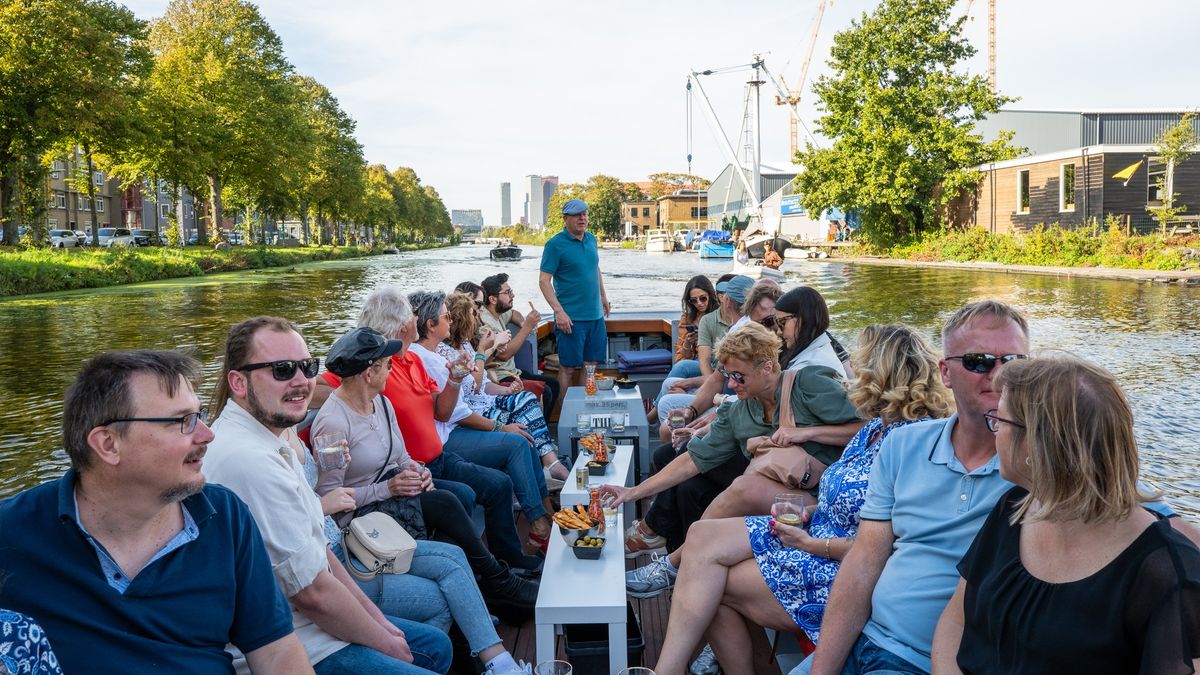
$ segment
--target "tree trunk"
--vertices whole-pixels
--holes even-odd
[[[311,242],[311,237],[309,221],[309,215],[308,211],[309,207],[309,201],[305,199],[301,201],[300,208],[300,218],[302,225],[302,230],[301,230],[304,246],[309,246]]]
[[[323,206],[319,201],[317,207],[317,223],[321,233],[321,244],[326,245],[330,243],[330,237],[328,228],[324,219]]]
[[[84,147],[87,169],[87,181],[90,211],[90,218],[92,230],[96,237],[98,242],[98,217],[94,176],[95,172],[93,157],[90,148],[90,144],[85,142]]]
[[[214,227],[214,232],[221,229],[223,222],[222,181],[220,175],[214,172],[209,174],[210,200],[210,217]],[[199,244],[207,244],[207,229],[205,223],[198,223]]]
[[[183,196],[183,186],[177,182],[172,185],[173,191],[173,202],[176,227],[182,235],[185,245],[190,238],[187,233],[185,227],[185,212]],[[193,203],[193,214],[197,213],[195,202]],[[199,219],[197,216],[193,225],[198,225]],[[196,197],[193,193],[193,201]]]
[[[17,191],[17,179],[16,158],[6,153],[0,156],[0,216],[3,220],[3,232],[0,241],[6,245],[16,245],[18,241],[18,233],[19,227],[18,210],[15,204]]]

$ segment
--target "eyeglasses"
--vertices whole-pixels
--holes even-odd
[[[207,424],[209,416],[209,409],[206,407],[201,407],[199,411],[186,414],[180,417],[165,418],[153,418],[149,417],[141,418],[119,418],[110,420],[98,426],[106,426],[121,422],[141,422],[164,423],[175,423],[179,424],[181,433],[185,435],[190,434],[194,431],[199,421],[203,421]]]
[[[709,301],[709,296],[706,294],[699,296],[689,296],[688,301],[691,305],[703,304],[707,304]]]
[[[971,372],[982,374],[991,372],[998,365],[1002,365],[1017,359],[1027,359],[1027,354],[1008,354],[999,356],[986,353],[968,353],[960,356],[954,356],[946,357],[946,360],[960,360],[964,368]]]
[[[758,322],[763,327],[768,329],[772,329],[776,327],[777,323],[775,315],[770,315],[765,317]]]
[[[997,409],[991,409],[983,414],[988,429],[993,433],[997,433],[999,429],[999,423],[1005,423],[1020,428],[1025,429],[1024,425],[1015,422],[996,415]]]
[[[776,326],[782,328],[786,326],[789,321],[797,319],[797,315],[788,315],[782,316],[777,314],[775,317],[776,321]]]
[[[482,309],[484,306],[484,302],[480,301],[474,301],[474,302],[476,309]]]
[[[510,297],[511,298],[515,296],[514,292],[510,289],[511,290],[505,290],[501,291],[496,295],[506,295]]]
[[[718,367],[717,370],[724,380],[732,379],[740,386],[746,384],[746,376],[742,373],[734,371],[727,371],[722,367]]]
[[[296,360],[283,360],[248,364],[233,370],[244,371],[250,371],[265,368],[270,368],[274,379],[278,381],[288,381],[294,377],[298,368],[306,378],[314,378],[319,371],[320,359],[316,357],[311,357],[306,359]]]

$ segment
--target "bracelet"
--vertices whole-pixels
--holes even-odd
[[[476,352],[473,359],[483,362],[487,360],[487,356],[481,352]]]
[[[447,383],[450,386],[457,388],[461,387],[462,381],[460,380],[458,381],[448,378]]]
[[[686,409],[691,411],[693,420],[699,417],[700,415],[698,411],[694,406],[689,404]]]
[[[497,432],[501,430],[503,426],[499,419],[495,419],[491,421],[493,425],[491,431],[493,432]]]
[[[824,556],[826,559],[830,558],[830,546],[831,538],[825,538]]]

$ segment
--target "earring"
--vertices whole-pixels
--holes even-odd
[[[1031,466],[1031,457],[1027,456],[1024,461],[1027,466]]]

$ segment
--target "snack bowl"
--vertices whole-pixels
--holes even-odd
[[[609,462],[599,462],[592,460],[585,463],[590,476],[602,476],[606,473]]]
[[[598,560],[601,556],[604,544],[607,540],[603,537],[593,537],[592,539],[600,543],[597,545],[586,545],[581,542],[577,544],[572,544],[571,549],[577,559],[594,560]]]
[[[594,377],[594,381],[598,390],[606,391],[614,388],[614,379],[598,374]]]
[[[637,381],[630,379],[626,378],[622,378],[614,381],[615,386],[620,389],[625,390],[631,390],[637,386]]]
[[[558,528],[567,546],[574,548],[575,542],[583,537],[599,537],[598,524],[586,529],[573,529],[564,527],[559,524]]]

